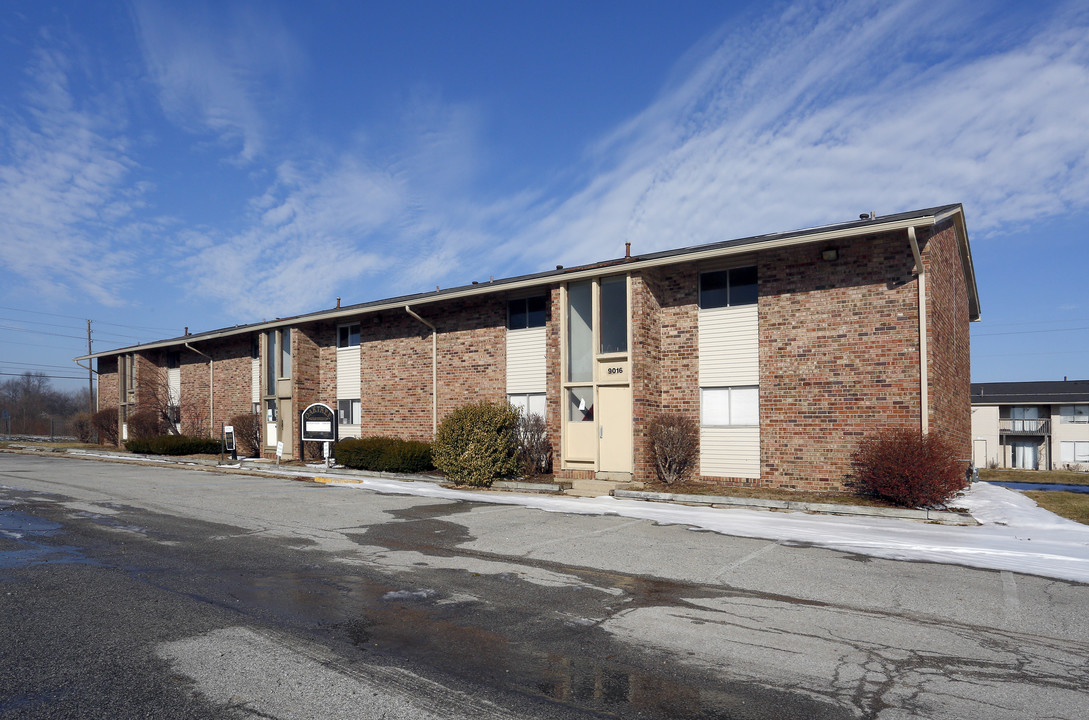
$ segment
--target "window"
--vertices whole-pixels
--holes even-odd
[[[594,418],[593,406],[593,402],[594,391],[592,387],[578,387],[576,388],[571,388],[568,393],[568,420],[572,422],[592,422]]]
[[[260,334],[255,334],[251,336],[251,359],[256,360],[260,360]]]
[[[535,297],[515,299],[508,302],[508,329],[513,330],[538,327],[544,327],[546,322],[546,311],[547,299],[544,295]]]
[[[1061,423],[1073,423],[1084,424],[1089,423],[1089,404],[1080,404],[1078,405],[1066,405],[1060,406],[1060,419]]]
[[[341,325],[338,329],[338,348],[345,348],[356,347],[360,345],[360,324]]]
[[[1060,444],[1060,461],[1064,463],[1089,463],[1089,441],[1062,441]]]
[[[338,401],[338,423],[341,425],[358,425],[361,421],[361,399],[342,399]]]
[[[168,406],[168,414],[171,422],[175,425],[179,425],[181,421],[181,409],[179,405],[173,404]]]
[[[623,352],[627,352],[627,283],[625,275],[601,279],[599,292],[600,344],[599,352],[603,354]]]
[[[291,378],[291,347],[290,328],[285,328],[280,331],[281,335],[281,355],[280,378]]]
[[[176,351],[166,353],[166,365],[167,369],[176,369],[180,368],[180,352]]]
[[[758,292],[757,271],[756,267],[746,267],[704,273],[700,274],[700,308],[706,309],[754,304],[757,302]]]
[[[277,409],[277,401],[274,399],[266,400],[266,421],[270,423],[276,422],[278,418]]]
[[[260,403],[258,402],[253,402],[252,405],[252,413],[255,415],[259,415],[260,411]]]
[[[752,426],[759,425],[759,388],[755,386],[739,387],[701,388],[701,424],[705,426]]]
[[[570,284],[568,291],[568,382],[586,382],[592,380],[593,370],[592,281]]]
[[[533,393],[529,394],[512,394],[508,395],[508,402],[518,408],[523,415],[536,414],[544,418],[546,417],[546,395],[543,393]]]

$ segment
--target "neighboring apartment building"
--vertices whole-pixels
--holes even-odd
[[[212,429],[239,412],[261,413],[266,456],[282,441],[286,458],[299,456],[299,412],[317,401],[338,409],[341,436],[384,435],[430,440],[436,424],[455,407],[476,400],[505,400],[546,416],[558,477],[650,480],[655,475],[647,427],[660,412],[687,414],[700,425],[698,476],[707,481],[814,489],[840,488],[849,471],[849,454],[862,437],[882,427],[903,426],[939,433],[970,453],[969,322],[979,318],[979,303],[962,206],[949,206],[648,254],[384,300],[196,334],[85,356],[98,360],[101,408],[117,403],[120,428],[140,401],[142,381],[159,382],[160,368],[178,366],[170,386],[178,391],[182,425],[195,419]]]
[[[1089,380],[1075,381],[1056,381],[980,383],[971,385],[973,460],[976,466],[1035,470],[1066,469],[1089,470]]]

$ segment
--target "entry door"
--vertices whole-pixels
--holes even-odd
[[[1023,469],[1038,470],[1038,445],[1035,441],[1021,440],[1014,440],[1011,444],[1011,449],[1013,457],[1013,467],[1016,469]]]
[[[284,457],[293,457],[293,410],[291,398],[286,399],[280,398],[279,403],[280,411],[278,419],[278,439],[284,443]]]
[[[599,386],[597,411],[599,436],[599,470],[605,472],[632,472],[632,445],[631,386]]]
[[[987,450],[987,441],[984,439],[975,439],[973,442],[973,463],[976,468],[986,468],[988,465]]]

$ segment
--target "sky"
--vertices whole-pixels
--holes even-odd
[[[634,254],[813,226],[958,202],[964,204],[983,314],[971,329],[973,381],[1089,379],[1089,131],[1089,8],[1082,2],[653,2],[336,2],[156,2],[8,0],[0,17],[0,266],[0,379],[28,370],[45,372],[63,389],[86,387],[86,375],[71,359],[86,352],[88,319],[95,351],[267,319],[411,293],[618,257],[630,241]]]

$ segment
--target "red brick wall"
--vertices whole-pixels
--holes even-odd
[[[116,356],[99,358],[96,365],[98,383],[97,392],[97,410],[117,407],[119,401],[118,396],[119,388],[118,361]]]
[[[880,237],[835,241],[840,256],[836,262],[822,262],[819,247],[810,245],[761,253],[758,265],[760,281],[759,318],[760,349],[761,481],[774,485],[816,490],[839,488],[849,472],[849,455],[861,437],[885,426],[920,427],[917,283],[911,272],[914,262],[905,231]]]
[[[207,357],[182,346],[176,348],[180,351],[181,407],[181,430],[187,434],[205,434],[210,437],[220,437],[221,424],[229,424],[233,416],[252,412],[252,374],[249,335],[202,342],[193,346],[212,358],[214,375],[213,412],[209,413],[209,361]]]
[[[547,430],[553,450],[553,469],[557,475],[561,474],[562,458],[562,416],[567,411],[566,400],[561,382],[561,327],[562,309],[560,285],[554,285],[550,290],[545,332],[546,336],[546,374]]]
[[[930,431],[943,437],[962,453],[959,457],[971,458],[970,354],[968,297],[964,271],[954,228],[951,222],[937,228],[923,249],[922,254],[927,273],[928,377],[928,391],[930,412]]]
[[[654,278],[643,275],[634,275],[631,280],[631,319],[632,325],[631,378],[633,417],[633,479],[649,479],[655,476],[654,459],[648,433],[650,424],[661,411],[661,381],[664,374],[660,371],[661,361],[661,308]]]

